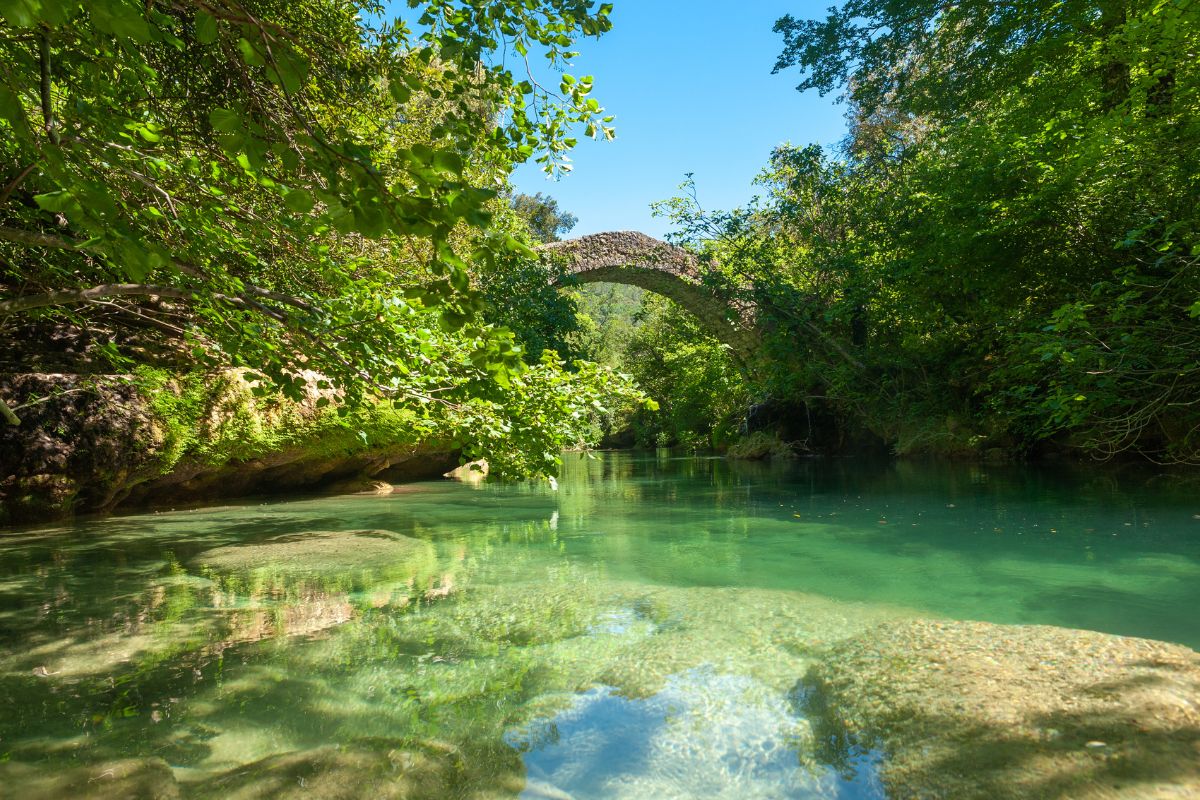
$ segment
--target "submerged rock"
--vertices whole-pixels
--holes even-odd
[[[489,473],[490,469],[489,463],[485,460],[477,460],[459,466],[445,473],[444,477],[470,483],[477,483],[486,479]]]
[[[194,797],[227,800],[247,800],[263,798],[323,798],[329,800],[359,800],[442,796],[453,779],[452,765],[439,763],[422,753],[393,749],[384,751],[358,747],[330,747],[273,756],[233,770],[226,774],[207,780],[191,793]]]
[[[807,763],[796,747],[809,736],[807,722],[795,715],[783,695],[748,677],[720,673],[709,666],[670,676],[660,692],[643,699],[625,697],[608,687],[597,687],[572,698],[570,706],[549,718],[540,718],[508,734],[507,740],[525,755],[525,764],[536,791],[526,793],[529,797],[622,800],[690,800],[694,798],[736,798],[740,800],[780,800],[798,797],[820,800],[844,797],[856,789],[855,797],[873,797],[869,766],[861,775],[846,776]]]
[[[890,797],[1091,800],[1200,797],[1200,654],[1185,647],[1154,641],[1044,626],[1008,626],[983,623],[917,620],[887,623],[832,648],[796,689],[802,706],[821,726],[816,740],[824,744],[823,760],[836,764],[858,746],[882,748],[888,755],[882,775]]]
[[[267,569],[277,573],[308,572],[328,574],[346,570],[394,565],[410,565],[423,568],[435,556],[430,543],[385,530],[353,530],[349,531],[308,531],[278,536],[262,542],[225,546],[204,551],[195,559],[201,566],[222,572]]]
[[[168,764],[160,758],[147,758],[100,762],[90,765],[67,768],[27,764],[15,762],[0,764],[0,787],[20,787],[18,796],[24,800],[61,800],[68,798],[80,800],[175,800],[181,797],[180,789]]]
[[[258,800],[265,797],[280,800],[319,798],[323,800],[395,800],[456,797],[468,800],[514,796],[523,786],[522,770],[515,754],[497,760],[480,753],[461,753],[455,747],[436,742],[389,742],[381,740],[363,740],[343,746],[329,746],[275,755],[188,786],[188,796],[204,800]]]

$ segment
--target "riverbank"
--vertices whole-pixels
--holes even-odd
[[[338,397],[313,374],[305,375],[301,400],[260,393],[243,371],[180,375],[148,369],[129,375],[33,373],[0,376],[0,398],[22,413],[20,426],[0,425],[0,525],[46,522],[81,514],[204,503],[255,495],[358,490],[376,485],[434,478],[459,464],[455,447],[432,437],[416,416],[385,403],[361,404],[346,414],[337,413]]]

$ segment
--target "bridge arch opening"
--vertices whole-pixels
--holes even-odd
[[[668,298],[695,317],[703,329],[728,346],[737,360],[744,365],[759,346],[757,331],[731,320],[730,304],[702,284],[700,268],[694,256],[683,249],[638,232],[620,231],[593,234],[573,239],[543,245],[542,250],[550,257],[561,259],[568,275],[577,283],[617,283],[635,286]]]

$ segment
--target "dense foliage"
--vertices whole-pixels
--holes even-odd
[[[563,275],[555,264],[529,258],[519,252],[493,259],[476,271],[476,284],[481,296],[497,321],[513,332],[517,342],[526,352],[535,353],[552,350],[565,360],[573,362],[585,354],[569,344],[572,333],[578,328],[577,307],[573,295],[560,290],[555,282]],[[577,222],[574,216],[559,209],[557,201],[540,193],[533,195],[516,193],[509,199],[505,215],[493,220],[491,231],[496,234],[499,224],[506,220],[512,225],[514,236],[522,229],[538,243],[557,241],[560,234],[569,232]]]
[[[313,374],[339,392],[340,405],[393,401],[476,452],[491,451],[515,473],[544,470],[558,447],[587,435],[596,417],[641,399],[615,371],[574,364],[580,356],[623,368],[663,402],[661,415],[628,417],[642,444],[724,444],[736,435],[743,408],[764,398],[874,433],[901,452],[1029,452],[1051,442],[1103,456],[1131,450],[1164,460],[1200,460],[1200,276],[1200,8],[1195,0],[1038,0],[1001,6],[976,0],[850,0],[817,20],[781,19],[779,70],[798,70],[801,89],[840,93],[849,108],[850,134],[838,149],[780,146],[761,176],[762,198],[734,212],[702,212],[688,194],[661,207],[711,272],[705,282],[756,316],[766,341],[759,361],[741,371],[723,347],[662,301],[594,287],[562,293],[530,248],[569,231],[575,220],[548,197],[507,194],[512,165],[532,159],[559,171],[576,134],[612,136],[588,78],[557,75],[555,91],[506,67],[541,52],[559,68],[577,38],[607,31],[610,7],[580,0],[409,0],[413,30],[376,2],[187,0],[182,2],[0,0],[0,326],[13,337],[31,316],[55,315],[95,329],[119,323],[158,331],[204,367],[247,367],[286,394],[298,397]],[[131,355],[113,335],[106,354],[118,364]]]
[[[601,106],[590,96],[591,79],[562,74],[555,93],[505,67],[505,54],[542,51],[554,67],[569,59],[575,39],[605,32],[611,7],[578,0],[529,0],[488,3],[410,0],[418,30],[386,17],[381,2],[339,0],[150,0],[0,0],[0,323],[7,338],[36,315],[70,319],[80,326],[131,325],[158,331],[202,368],[249,367],[269,386],[297,399],[314,373],[339,392],[342,407],[385,399],[411,408],[468,439],[471,453],[483,443],[516,472],[540,470],[579,430],[587,410],[633,390],[620,380],[591,368],[566,373],[559,361],[527,353],[508,330],[488,324],[486,297],[474,286],[487,271],[528,269],[533,257],[526,226],[500,198],[512,165],[532,158],[557,170],[576,130],[611,137]],[[118,367],[131,359],[113,335],[106,353]]]
[[[644,447],[677,446],[696,448],[723,447],[736,437],[749,404],[749,398],[736,366],[723,346],[704,332],[689,314],[668,301],[652,295],[645,300],[635,327],[623,348],[624,365],[637,382],[659,404],[654,413],[635,408],[630,420],[636,443]]]
[[[752,380],[754,394],[835,411],[843,420],[869,428],[902,452],[1030,451],[1052,441],[1104,457],[1127,450],[1163,460],[1200,460],[1200,248],[1200,5],[1192,0],[1034,0],[1022,3],[850,0],[822,20],[780,19],[785,45],[777,69],[801,71],[800,89],[841,92],[849,108],[850,134],[838,150],[779,147],[760,179],[765,195],[748,209],[705,215],[686,196],[665,206],[680,225],[682,239],[710,257],[732,295],[756,304],[770,342]]]

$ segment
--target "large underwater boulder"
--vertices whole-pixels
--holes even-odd
[[[804,706],[819,725],[824,760],[837,764],[866,748],[884,752],[883,780],[891,797],[966,800],[1065,799],[1200,798],[1200,653],[1175,644],[1057,627],[999,625],[977,622],[916,620],[887,623],[832,647],[796,688]]]

